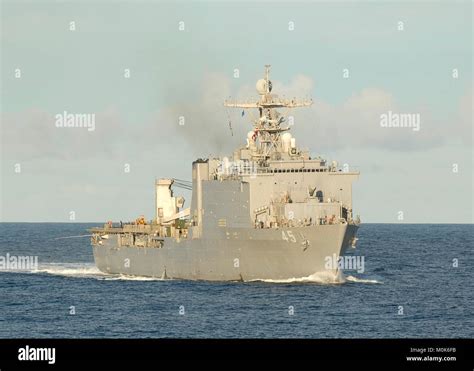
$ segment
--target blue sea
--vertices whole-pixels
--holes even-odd
[[[0,338],[7,338],[245,338],[465,338],[474,336],[473,285],[473,225],[381,224],[363,224],[359,232],[358,248],[349,253],[364,257],[365,272],[346,271],[340,281],[332,282],[315,277],[278,282],[203,282],[138,278],[104,274],[95,269],[87,229],[96,224],[28,223],[0,223],[0,256],[38,256],[38,270],[0,270]]]

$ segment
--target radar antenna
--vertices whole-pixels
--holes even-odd
[[[272,93],[272,83],[269,78],[271,65],[265,65],[265,69],[264,78],[257,81],[256,86],[256,90],[260,97],[258,101],[250,101],[242,102],[226,100],[223,106],[234,108],[239,108],[248,109],[255,108],[259,110],[259,118],[253,121],[255,142],[258,142],[258,153],[253,155],[264,161],[270,157],[272,153],[281,151],[281,133],[290,130],[290,126],[283,127],[280,125],[286,121],[286,117],[278,112],[276,108],[287,108],[288,110],[294,108],[311,106],[313,102],[312,99],[301,100],[296,98],[290,99],[279,98],[278,96]]]

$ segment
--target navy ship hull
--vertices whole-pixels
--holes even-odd
[[[333,266],[328,267],[328,260],[343,255],[355,236],[358,226],[353,224],[336,224],[284,229],[262,229],[224,228],[209,238],[184,239],[164,238],[162,247],[156,248],[132,246],[120,246],[119,234],[110,234],[101,240],[102,244],[93,245],[94,260],[98,268],[105,273],[175,279],[225,281],[281,280],[307,277],[319,272],[326,272],[336,275],[338,268]]]

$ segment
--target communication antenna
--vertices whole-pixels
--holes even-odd
[[[256,82],[256,90],[260,97],[257,101],[249,100],[245,102],[241,101],[240,102],[227,100],[223,103],[226,107],[247,109],[256,108],[259,112],[259,117],[254,120],[253,124],[255,136],[255,140],[258,141],[258,152],[257,156],[264,160],[270,157],[271,153],[277,150],[280,142],[281,133],[290,130],[289,126],[282,127],[281,124],[286,121],[286,114],[291,108],[306,107],[311,106],[313,102],[312,99],[300,100],[302,99],[282,99],[272,93],[272,83],[270,79],[270,65],[265,65],[264,77]],[[286,108],[285,116],[275,109]]]

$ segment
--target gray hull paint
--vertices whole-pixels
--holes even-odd
[[[95,263],[100,270],[106,273],[179,279],[222,281],[276,280],[306,277],[318,272],[326,272],[326,257],[342,256],[349,245],[351,238],[356,235],[357,225],[337,224],[294,228],[273,229],[223,228],[210,238],[184,239],[178,242],[171,238],[166,238],[163,248],[137,247],[120,247],[117,240],[117,235],[110,235],[109,239],[104,239],[102,245],[93,246]],[[331,270],[335,275],[338,270]]]

